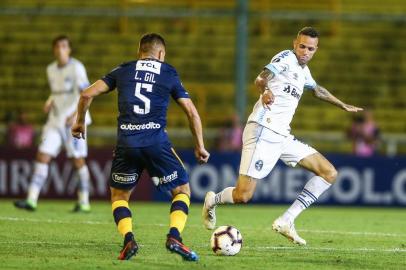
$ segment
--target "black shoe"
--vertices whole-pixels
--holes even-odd
[[[72,208],[72,212],[79,213],[77,212],[88,213],[90,212],[90,205],[85,205],[77,203],[76,203],[73,209]]]
[[[118,259],[121,260],[128,260],[138,252],[138,245],[132,236],[131,239],[125,242],[123,246],[123,248],[120,252]]]
[[[30,211],[34,211],[36,210],[36,206],[35,206],[27,201],[25,200],[14,201],[14,206],[20,209],[22,209]]]
[[[181,239],[175,239],[175,238],[168,235],[166,243],[166,248],[173,253],[173,252],[179,254],[184,260],[191,261],[198,261],[198,255],[193,251],[183,244]]]

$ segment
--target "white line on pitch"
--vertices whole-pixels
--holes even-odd
[[[113,219],[112,222],[88,221],[75,221],[48,219],[44,219],[24,218],[14,217],[0,216],[0,220],[9,221],[23,222],[44,223],[70,224],[78,224],[101,225],[110,225],[114,224]],[[300,229],[297,231],[308,233],[330,234],[351,235],[367,236],[386,237],[406,237],[406,234],[393,233],[375,232],[362,232],[342,231],[320,230],[314,230]],[[169,224],[150,224],[136,223],[135,225],[139,227],[148,226],[167,227]],[[253,228],[245,227],[239,227],[239,229],[247,231],[249,230],[253,230]],[[186,225],[193,228],[199,227],[203,227],[200,225]]]
[[[402,253],[406,252],[406,249],[394,248],[390,249],[368,248],[340,248],[318,247],[294,247],[272,246],[261,246],[255,247],[245,246],[244,249],[261,250],[277,250],[298,251],[308,250],[311,251],[329,251],[350,252],[384,252],[395,253],[399,252]]]
[[[405,253],[406,249],[393,248],[391,249],[367,248],[339,248],[317,247],[295,247],[273,246],[258,246],[254,247],[250,246],[244,246],[243,249],[256,250],[279,250],[296,252],[311,251],[324,251],[331,252],[329,251],[340,252],[372,252],[397,253]],[[17,244],[34,245],[46,245],[69,246],[102,246],[100,245],[109,246],[115,246],[119,247],[119,244],[105,243],[83,243],[61,242],[35,241],[0,241],[0,245],[13,245]],[[140,247],[152,247],[156,245],[145,244],[141,244]],[[209,248],[209,246],[203,245],[199,245],[196,247],[203,248]]]

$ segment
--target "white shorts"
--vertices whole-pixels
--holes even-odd
[[[39,147],[39,151],[43,153],[47,154],[55,158],[59,153],[63,145],[66,152],[67,157],[72,158],[83,158],[87,157],[87,151],[88,153],[87,145],[87,141],[83,139],[77,139],[72,136],[71,133],[70,127],[56,127],[52,125],[46,124],[43,128],[41,138],[41,142]]]
[[[267,176],[271,171],[279,158],[287,165],[292,167],[296,166],[299,161],[308,156],[317,152],[314,148],[295,139],[293,135],[285,136],[279,134],[254,122],[249,122],[245,127],[243,135],[243,146],[239,173],[257,179],[261,179]]]

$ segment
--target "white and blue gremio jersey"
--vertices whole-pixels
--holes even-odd
[[[248,119],[248,122],[255,122],[280,134],[286,136],[290,134],[290,124],[291,122],[299,101],[303,93],[304,89],[315,89],[316,83],[312,77],[309,68],[300,66],[294,52],[290,50],[284,50],[273,57],[271,61],[272,62],[264,67],[274,73],[274,77],[268,82],[268,87],[273,93],[275,97],[274,103],[270,107],[270,109],[265,109],[261,104],[261,96],[255,105],[251,114]]]
[[[59,127],[64,127],[66,122],[67,117],[71,116],[76,110],[80,95],[81,90],[89,86],[89,82],[84,65],[81,62],[74,58],[70,58],[69,62],[65,65],[59,68],[56,60],[47,66],[47,76],[51,92],[51,96],[53,103],[51,110],[48,116],[48,123],[46,124]],[[86,124],[90,124],[91,120],[88,112],[86,118]]]

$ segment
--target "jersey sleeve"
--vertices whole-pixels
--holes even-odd
[[[173,71],[173,86],[171,90],[171,95],[174,100],[176,100],[180,98],[190,98],[189,94],[183,86],[177,73],[174,69]]]
[[[304,89],[313,90],[316,88],[317,84],[315,80],[313,78],[308,67],[306,67],[305,78],[305,82]]]
[[[86,70],[83,64],[81,63],[79,63],[76,67],[76,84],[80,91],[84,89],[90,85],[87,75]]]
[[[285,71],[289,70],[289,57],[287,57],[290,52],[288,51],[284,51],[274,56],[269,64],[264,67],[269,70],[276,75]]]
[[[121,66],[117,67],[101,78],[107,85],[109,87],[109,91],[111,91],[115,89],[117,84],[117,75],[121,68]]]

